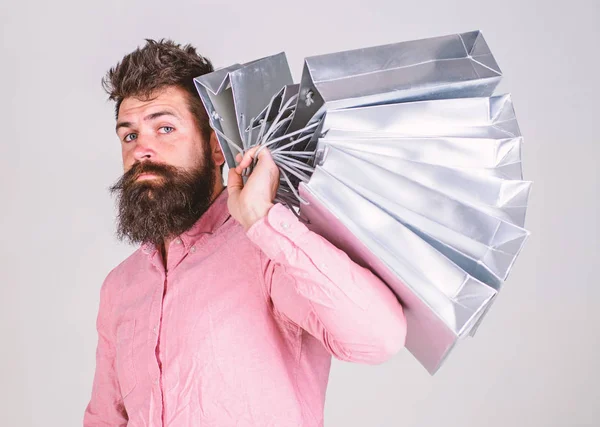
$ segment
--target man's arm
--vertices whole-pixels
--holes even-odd
[[[403,311],[396,297],[387,286],[368,270],[352,262],[346,254],[318,235],[310,231],[283,205],[272,205],[279,185],[279,170],[269,150],[256,146],[235,158],[240,164],[230,169],[228,179],[228,205],[231,215],[243,226],[251,240],[262,250],[265,288],[273,303],[275,311],[281,313],[284,318],[301,327],[320,340],[330,353],[342,360],[369,363],[379,363],[388,359],[404,345],[406,333],[406,323]],[[243,170],[252,164],[254,157],[259,160],[245,183],[241,174]]]
[[[128,418],[123,403],[117,377],[115,362],[115,339],[110,320],[110,316],[113,305],[109,288],[109,275],[102,286],[100,294],[100,305],[97,320],[98,341],[96,355],[96,368],[91,399],[85,411],[83,423],[84,427],[109,426],[127,426]]]
[[[253,225],[247,232],[248,237],[263,251],[263,273],[266,289],[273,302],[274,309],[290,321],[306,330],[322,342],[331,354],[341,360],[373,364],[384,362],[398,352],[404,345],[406,333],[406,323],[402,308],[396,297],[388,287],[370,271],[354,263],[347,255],[320,236],[310,231],[284,206],[277,204],[270,209],[267,215]]]

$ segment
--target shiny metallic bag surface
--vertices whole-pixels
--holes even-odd
[[[477,31],[305,58],[301,82],[294,85],[283,53],[241,65],[237,64],[197,78],[196,83],[230,166],[235,165],[234,155],[257,145],[270,150],[281,174],[276,201],[287,205],[307,226],[346,252],[354,261],[376,273],[397,296],[407,315],[408,331],[406,347],[431,374],[437,371],[461,338],[474,334],[507,278],[530,233],[524,227],[531,182],[523,180],[522,155],[523,141],[510,94],[493,95],[502,74],[481,33]]]

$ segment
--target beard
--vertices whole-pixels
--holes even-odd
[[[150,243],[159,246],[163,244],[166,238],[178,235],[190,229],[199,218],[207,211],[211,204],[215,185],[215,165],[210,152],[204,152],[204,163],[199,163],[193,170],[189,171],[169,165],[147,161],[135,163],[109,190],[111,194],[116,195],[118,208],[116,233],[119,240],[126,240],[133,244]],[[151,173],[156,176],[137,181],[138,176],[143,173]]]

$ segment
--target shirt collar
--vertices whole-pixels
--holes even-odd
[[[206,212],[196,221],[192,227],[175,238],[175,240],[180,239],[186,251],[197,242],[201,235],[206,234],[212,234],[218,230],[227,220],[230,216],[227,204],[228,200],[228,192],[225,187],[211,204]],[[157,249],[152,243],[145,243],[141,246],[144,252],[152,252]]]
[[[179,236],[186,248],[187,249],[196,243],[196,242],[202,234],[212,234],[218,230],[226,221],[230,216],[227,204],[228,200],[228,190],[225,188],[212,203],[208,209],[196,222],[191,228]]]

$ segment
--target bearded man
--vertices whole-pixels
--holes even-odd
[[[212,64],[190,45],[182,46],[168,40],[147,40],[146,45],[125,56],[102,80],[111,100],[116,101],[116,129],[121,145],[124,174],[111,188],[118,201],[117,236],[140,247],[109,273],[102,285],[97,323],[98,337],[95,375],[91,399],[85,411],[84,426],[253,426],[258,427],[323,426],[325,396],[332,355],[341,360],[370,364],[383,363],[403,347],[406,333],[405,317],[396,297],[374,274],[352,262],[346,254],[309,229],[284,206],[273,203],[279,181],[279,172],[268,150],[261,150],[252,174],[244,185],[241,171],[252,163],[256,149],[237,157],[239,165],[229,171],[227,189],[221,180],[224,158],[201,101],[194,88],[193,78],[213,71]]]

